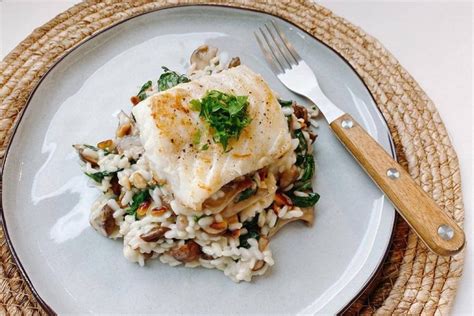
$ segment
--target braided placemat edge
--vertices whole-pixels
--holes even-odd
[[[401,162],[426,191],[461,224],[463,220],[463,209],[458,160],[441,119],[432,102],[410,75],[402,68],[394,57],[376,40],[345,20],[334,15],[328,10],[309,1],[190,1],[87,1],[76,5],[36,30],[3,59],[0,65],[0,114],[0,157],[2,157],[18,115],[38,81],[57,60],[92,35],[126,18],[163,7],[181,4],[213,4],[237,6],[269,13],[283,18],[299,26],[339,53],[358,73],[369,89],[388,123]],[[462,270],[464,253],[448,258],[440,257],[428,252],[403,221],[399,220],[391,249],[381,273],[380,282],[371,293],[367,293],[347,313],[375,313],[444,314],[449,311]],[[3,238],[3,231],[0,231],[0,252],[1,256],[0,283],[0,306],[5,312],[14,313],[21,311],[27,313],[42,312],[20,275]]]

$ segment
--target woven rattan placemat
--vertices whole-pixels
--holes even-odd
[[[49,68],[70,50],[94,34],[123,20],[145,12],[165,7],[187,4],[216,4],[248,8],[265,12],[284,18],[310,33],[337,52],[350,63],[366,84],[387,122],[394,141],[399,159],[425,191],[429,192],[437,202],[462,225],[463,219],[463,207],[458,160],[441,119],[432,102],[410,75],[402,68],[394,57],[376,40],[345,20],[336,16],[326,9],[309,1],[231,0],[221,1],[179,0],[157,1],[86,1],[71,8],[36,30],[5,57],[0,66],[0,155],[2,159],[16,120],[34,87]],[[360,298],[355,301],[346,313],[381,314],[445,314],[449,312],[462,270],[464,253],[451,257],[441,257],[429,252],[421,243],[403,220],[397,219],[393,241],[385,261],[378,275]],[[20,274],[6,243],[3,230],[0,228],[0,313],[16,314],[22,312],[28,314],[44,312]]]

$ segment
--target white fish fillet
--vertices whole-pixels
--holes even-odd
[[[183,84],[151,96],[134,107],[132,111],[139,129],[141,141],[145,149],[145,154],[156,176],[166,181],[170,186],[175,198],[184,206],[196,211],[201,211],[203,202],[224,185],[238,177],[252,172],[274,163],[291,149],[291,138],[286,119],[274,94],[263,78],[245,66],[239,66]],[[199,112],[193,111],[190,107],[189,101],[193,99],[201,99],[208,90],[217,90],[231,94],[248,96],[249,103],[248,112],[252,121],[242,132],[238,140],[231,140],[229,144],[230,152],[224,152],[221,144],[214,143],[205,122],[199,116]],[[200,146],[192,145],[197,131],[201,130]],[[199,150],[206,143],[210,147],[206,150]]]

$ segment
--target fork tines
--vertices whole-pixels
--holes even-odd
[[[292,45],[288,40],[283,32],[281,32],[277,25],[271,19],[271,21],[258,29],[254,34],[260,47],[262,50],[267,61],[274,69],[278,73],[283,73],[287,70],[290,69],[299,64],[301,58]]]

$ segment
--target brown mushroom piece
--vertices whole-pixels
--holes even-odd
[[[201,45],[193,52],[190,58],[190,65],[194,65],[194,69],[198,70],[202,70],[203,69],[210,64],[210,62],[213,58],[217,56],[218,49],[214,47],[211,47],[207,45]]]
[[[103,229],[106,234],[106,236],[111,236],[118,227],[116,224],[115,219],[113,216],[114,211],[111,207],[106,204],[102,209],[100,215],[100,225]]]
[[[114,174],[111,179],[110,181],[111,187],[112,192],[117,196],[120,196],[121,192],[121,185],[119,184],[119,180],[116,174]]]
[[[94,168],[98,167],[98,161],[97,157],[93,157],[89,155],[88,155],[84,152],[85,146],[83,145],[73,145],[74,149],[78,152],[80,159],[85,162],[88,162],[92,165],[90,166]]]
[[[270,238],[276,234],[282,227],[289,223],[300,220],[304,222],[309,226],[313,225],[314,219],[314,209],[311,207],[307,208],[301,208],[303,215],[300,217],[296,217],[288,219],[278,219],[277,224],[269,231],[268,238]]]
[[[157,226],[153,228],[146,233],[140,235],[140,237],[143,241],[148,242],[155,242],[157,241],[164,236],[166,232],[170,230],[168,227]]]
[[[226,206],[231,204],[234,199],[243,191],[251,187],[254,182],[248,177],[244,177],[244,179],[239,181],[234,181],[230,183],[223,186],[220,190],[225,194],[221,197],[216,199],[210,198],[206,199],[203,204],[203,208],[209,210],[212,214],[216,214],[221,212]],[[224,214],[225,217],[230,217],[231,215]]]
[[[228,65],[228,68],[233,68],[238,66],[241,65],[241,62],[239,57],[233,57],[230,61]]]
[[[300,118],[304,120],[304,122],[307,122],[309,117],[308,116],[308,112],[306,108],[302,106],[296,105],[296,103],[293,107],[294,113],[297,118]]]
[[[309,130],[308,129],[308,134],[311,141],[311,143],[312,145],[315,141],[317,137],[317,136],[318,135],[313,132]]]
[[[179,247],[173,249],[169,251],[169,254],[175,258],[177,260],[181,262],[191,262],[196,260],[200,258],[201,252],[202,254],[200,245],[193,241],[194,240],[189,240],[183,245]]]
[[[214,260],[215,258],[213,256],[203,253],[201,255],[201,259],[206,260]]]

